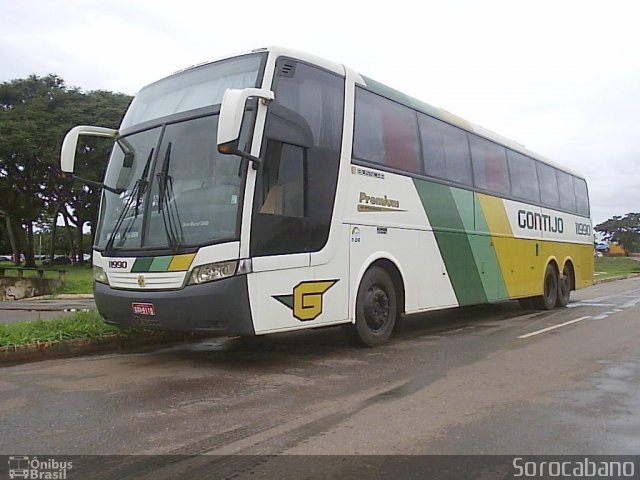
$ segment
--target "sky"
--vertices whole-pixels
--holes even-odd
[[[59,0],[0,0],[0,82],[35,75],[57,74],[71,86],[135,94],[142,86],[188,66],[259,47],[278,45],[305,51],[346,65],[367,76],[509,138],[542,155],[587,177],[594,225],[614,216],[640,210],[640,4],[633,1],[513,0],[509,1],[395,0],[391,2],[248,0],[237,2],[182,0]]]

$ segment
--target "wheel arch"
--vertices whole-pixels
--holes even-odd
[[[385,252],[377,252],[366,259],[362,264],[354,283],[350,301],[350,317],[353,323],[355,323],[355,314],[357,294],[360,284],[365,274],[371,267],[376,266],[383,268],[389,275],[395,287],[396,293],[396,297],[398,304],[398,311],[401,316],[405,311],[406,300],[405,273],[397,259],[392,255]]]
[[[553,266],[553,267],[558,275],[560,274],[560,270],[559,265],[560,262],[558,260],[555,256],[552,256],[547,259],[545,266],[543,270],[543,280],[544,278],[544,273],[549,265]]]

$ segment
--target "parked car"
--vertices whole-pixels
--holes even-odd
[[[54,256],[53,260],[47,259],[41,263],[45,266],[68,265],[72,264],[72,263],[71,259],[65,256],[61,255],[58,255]]]
[[[601,242],[596,245],[596,251],[599,252],[606,252],[609,250],[609,246],[607,243]]]

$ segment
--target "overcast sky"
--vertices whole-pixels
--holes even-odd
[[[0,0],[0,81],[55,72],[69,84],[87,90],[103,89],[135,94],[142,86],[184,67],[237,52],[274,44],[300,49],[347,65],[363,74],[494,131],[586,176],[590,189],[593,221],[597,224],[616,214],[640,211],[640,4],[633,1],[456,1],[395,0],[390,2],[245,0],[240,2],[180,0],[60,0]]]

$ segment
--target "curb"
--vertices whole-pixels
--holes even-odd
[[[95,295],[91,294],[54,294],[50,295],[44,295],[32,297],[27,297],[15,301],[43,300],[63,300],[86,299],[93,299]]]
[[[638,277],[640,276],[640,273],[632,273],[625,275],[612,277],[601,279],[595,279],[594,281],[594,285],[604,283],[614,282],[615,281],[628,279]]]
[[[70,358],[77,356],[93,354],[142,351],[158,346],[193,342],[201,340],[206,336],[187,335],[177,336],[155,335],[128,337],[115,334],[98,338],[71,339],[62,341],[42,342],[4,348],[0,349],[0,368],[19,364],[52,359]]]

